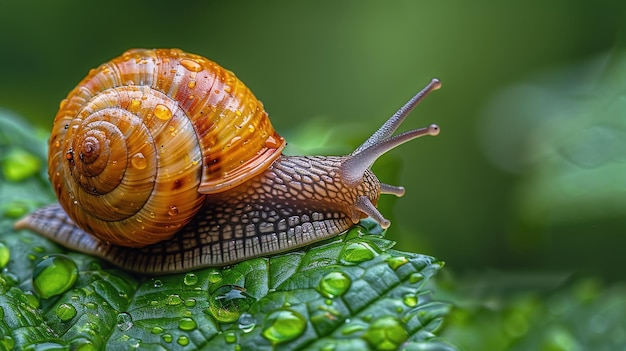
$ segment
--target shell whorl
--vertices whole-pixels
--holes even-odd
[[[63,101],[54,122],[49,151],[49,176],[61,204],[70,217],[82,228],[108,243],[130,247],[140,247],[168,239],[193,218],[208,194],[221,192],[240,184],[264,171],[280,154],[285,142],[274,130],[261,103],[233,74],[211,61],[200,56],[169,50],[131,50],[92,71]]]

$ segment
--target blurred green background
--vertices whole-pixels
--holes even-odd
[[[393,221],[388,236],[398,242],[398,249],[433,255],[446,262],[446,270],[463,281],[504,284],[514,288],[552,288],[572,275],[594,277],[609,283],[624,279],[626,236],[626,106],[621,106],[626,86],[626,69],[623,58],[626,6],[623,1],[449,1],[380,1],[164,2],[109,1],[105,2],[66,1],[54,3],[39,1],[0,1],[0,107],[7,108],[48,131],[60,101],[91,69],[133,47],[176,47],[211,58],[237,74],[265,104],[276,129],[291,142],[287,153],[349,153],[432,77],[439,77],[444,85],[419,107],[402,128],[414,128],[437,122],[442,130],[438,137],[420,139],[393,151],[374,166],[383,182],[405,185],[408,193],[401,199],[386,197],[381,200],[382,211]],[[501,283],[502,275],[526,278]]]

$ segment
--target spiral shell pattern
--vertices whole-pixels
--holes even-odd
[[[263,107],[246,86],[231,73],[208,59],[176,50],[131,50],[92,71],[62,102],[54,123],[49,150],[49,176],[61,204],[72,220],[84,230],[106,242],[127,247],[141,247],[170,238],[194,217],[209,194],[225,191],[261,173],[281,154],[286,141],[275,132]]]

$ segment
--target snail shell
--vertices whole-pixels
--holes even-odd
[[[206,266],[219,266],[299,247],[340,234],[364,217],[371,216],[385,228],[390,224],[375,207],[380,194],[404,195],[404,188],[381,183],[369,169],[378,157],[396,146],[423,135],[436,135],[440,131],[436,125],[391,136],[409,113],[430,92],[441,86],[435,78],[408,102],[362,145],[348,156],[285,156],[281,154],[286,141],[275,132],[263,107],[246,86],[231,73],[208,59],[174,49],[136,50],[129,51],[92,71],[61,103],[49,142],[49,177],[60,203],[37,210],[17,223],[15,227],[32,229],[68,247],[101,257],[127,270],[155,274],[183,271]]]
[[[262,105],[246,87],[233,74],[207,59],[177,50],[131,50],[92,71],[63,101],[54,122],[49,148],[49,175],[60,203],[76,224],[105,242],[128,247],[141,247],[170,238],[194,217],[204,202],[206,194],[219,192],[238,185],[260,173],[279,156],[286,142],[274,130]]]

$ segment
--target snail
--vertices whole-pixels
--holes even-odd
[[[206,58],[174,49],[133,49],[91,71],[60,105],[49,141],[49,179],[60,202],[37,210],[17,222],[15,227],[31,229],[71,249],[100,257],[128,271],[149,274],[180,272],[208,266],[224,266],[248,259],[287,251],[338,235],[369,215],[385,229],[391,224],[375,207],[380,194],[404,195],[404,188],[381,183],[369,168],[379,156],[401,144],[424,135],[438,135],[437,125],[392,135],[411,111],[430,92],[441,86],[435,78],[388,120],[363,144],[348,156],[284,156],[282,151],[286,144],[284,138],[276,133],[262,104],[234,74]]]

